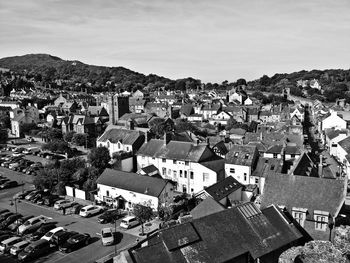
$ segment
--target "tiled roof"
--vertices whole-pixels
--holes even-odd
[[[252,172],[252,176],[259,177],[263,177],[267,175],[269,173],[273,172],[277,173],[281,173],[282,169],[281,159],[271,158],[259,158],[257,165],[253,173]]]
[[[159,196],[168,182],[167,180],[162,179],[153,177],[137,175],[138,174],[115,170],[107,168],[104,171],[97,180],[97,184],[100,184],[108,186],[122,189],[130,191],[144,194],[157,197]]]
[[[332,217],[337,215],[345,200],[347,186],[344,180],[327,179],[323,178],[293,175],[275,174],[268,174],[265,183],[261,206],[263,208],[272,204],[285,206],[290,211],[293,207],[300,208],[307,208],[309,213],[312,215],[315,210],[329,212]]]
[[[350,153],[350,136],[338,142],[339,145],[348,153]]]
[[[140,149],[137,154],[138,155],[176,160],[196,162],[201,162],[209,160],[216,156],[207,146],[201,144],[197,145],[189,142],[171,141],[166,144],[165,145],[164,140],[151,139],[148,143],[144,144]]]
[[[231,176],[230,176],[206,188],[205,190],[214,200],[219,201],[223,199],[225,197],[234,192],[240,188],[242,188],[242,184],[241,184],[235,179]]]
[[[212,214],[225,210],[224,206],[222,204],[210,197],[207,197],[201,202],[193,209],[190,212],[191,216],[192,214],[193,219],[201,218],[202,217]]]
[[[134,130],[129,130],[123,129],[113,128],[105,131],[97,140],[99,142],[105,142],[108,140],[112,143],[116,143],[119,141],[124,144],[128,145],[132,145],[138,140],[140,136],[143,136],[141,132]]]
[[[158,233],[157,242],[152,243],[152,245],[139,248],[132,251],[136,263],[161,263],[165,262],[170,263],[187,262],[215,263],[233,262],[238,257],[249,253],[254,260],[288,245],[302,238],[302,235],[293,225],[288,223],[280,212],[273,206],[260,211],[253,203],[247,203],[196,219],[190,222],[165,229]]]

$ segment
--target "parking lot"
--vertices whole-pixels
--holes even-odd
[[[67,254],[57,250],[53,251],[47,255],[33,262],[80,262],[93,262],[107,255],[114,253],[115,249],[114,245],[110,246],[102,246],[99,233],[103,227],[111,227],[114,233],[114,224],[98,224],[96,215],[88,218],[83,218],[76,214],[63,215],[62,211],[55,210],[51,207],[36,204],[29,201],[21,200],[16,204],[17,212],[25,216],[30,215],[36,216],[41,215],[46,216],[51,221],[56,222],[56,225],[65,227],[68,231],[75,231],[81,233],[88,233],[91,237],[91,242],[86,246]],[[19,182],[20,186],[0,190],[0,209],[8,209],[12,212],[15,212],[15,207],[11,201],[14,194],[29,189],[33,189],[32,181],[34,176],[11,170],[4,167],[0,167],[0,173],[10,179]],[[139,239],[140,226],[127,230],[121,229],[119,226],[121,219],[116,222],[117,229],[115,234],[116,240],[116,246],[117,252],[135,244],[137,239]],[[0,255],[0,262],[17,262],[14,258],[8,255]],[[43,158],[27,155],[23,158],[34,158],[35,161],[48,161]]]

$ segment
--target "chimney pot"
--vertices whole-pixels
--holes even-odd
[[[319,177],[323,177],[323,157],[324,156],[320,155],[320,161],[318,167],[318,173]]]

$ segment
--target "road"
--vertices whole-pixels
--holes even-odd
[[[22,201],[16,205],[18,212],[24,215],[43,215],[50,218],[57,223],[58,226],[63,226],[70,230],[82,233],[89,233],[92,238],[91,244],[78,250],[68,254],[56,251],[34,262],[64,263],[69,262],[75,262],[79,263],[84,262],[93,262],[105,256],[114,252],[114,246],[105,247],[101,244],[99,235],[98,235],[103,227],[110,227],[114,228],[113,225],[102,225],[97,222],[97,215],[89,218],[82,218],[78,215],[62,215],[59,211],[55,211],[52,207],[41,206],[20,200]],[[12,196],[23,189],[30,189],[34,187],[30,184],[32,179],[31,176],[25,175],[0,167],[0,171],[10,178],[20,180],[21,178],[24,183],[23,185],[15,188],[0,190],[0,209],[6,208],[12,211],[16,209],[10,205]],[[138,236],[127,233],[127,231],[122,231],[118,226],[117,228],[117,247],[118,251],[130,245],[135,243]],[[7,256],[0,256],[0,263],[15,262],[13,259]],[[120,219],[117,223],[117,227],[120,223]]]

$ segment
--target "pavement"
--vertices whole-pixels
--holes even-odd
[[[87,218],[83,218],[76,214],[68,215],[64,215],[59,211],[57,211],[50,207],[42,206],[21,200],[17,205],[17,212],[26,215],[42,215],[53,219],[49,219],[57,223],[57,226],[63,226],[72,231],[76,231],[82,233],[87,233],[91,235],[92,241],[89,245],[71,253],[65,254],[59,251],[54,251],[34,262],[62,263],[71,262],[75,262],[79,263],[84,262],[94,262],[108,255],[114,255],[115,251],[118,253],[123,250],[131,246],[135,245],[137,241],[146,237],[140,236],[141,226],[137,226],[131,229],[125,230],[119,227],[121,219],[117,220],[116,225],[116,246],[102,246],[99,234],[102,228],[107,227],[111,227],[114,231],[114,224],[106,224],[102,225],[97,222],[97,216]],[[10,205],[13,195],[25,189],[32,189],[32,176],[13,171],[0,166],[0,172],[12,179],[17,180],[22,180],[23,184],[15,188],[0,190],[0,209],[8,209],[15,212],[15,207]],[[149,232],[159,227],[159,221],[156,219],[145,224],[145,232]],[[0,255],[0,263],[13,262],[17,262],[8,256]]]

